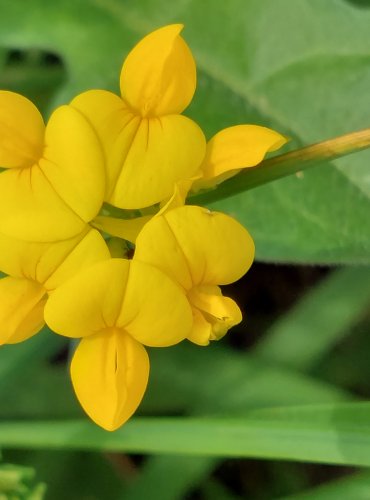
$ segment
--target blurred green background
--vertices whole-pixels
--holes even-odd
[[[16,467],[11,470],[13,483],[9,483],[9,469],[0,470],[0,499],[97,500],[190,500],[281,499],[370,499],[370,406],[359,402],[370,395],[370,267],[370,153],[365,151],[214,204],[217,208],[236,216],[250,231],[256,242],[258,262],[242,281],[223,290],[240,303],[246,320],[219,343],[203,349],[186,343],[172,348],[150,350],[152,366],[150,385],[138,414],[151,420],[136,419],[121,431],[107,436],[89,427],[81,432],[70,419],[86,420],[74,397],[68,375],[69,347],[65,340],[46,332],[20,345],[0,348],[0,443],[3,463],[21,464],[37,471],[33,479]],[[148,32],[167,23],[184,22],[184,35],[194,54],[198,68],[198,88],[193,102],[185,113],[198,121],[208,137],[224,127],[244,122],[270,126],[292,138],[286,150],[370,126],[370,1],[361,0],[140,0],[0,0],[0,88],[20,92],[37,103],[46,118],[57,104],[68,102],[77,93],[94,87],[117,91],[121,62],[135,43]],[[175,417],[162,426],[160,416]],[[42,422],[55,419],[57,426]],[[40,483],[47,483],[46,496]]]

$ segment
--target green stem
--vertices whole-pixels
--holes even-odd
[[[222,183],[214,190],[196,194],[189,197],[189,201],[193,204],[204,204],[214,202],[278,179],[304,170],[323,162],[336,159],[359,151],[370,147],[370,128],[344,135],[309,146],[265,160],[255,167],[242,170],[240,173]]]

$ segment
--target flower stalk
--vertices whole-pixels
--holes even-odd
[[[205,204],[217,201],[254,188],[289,175],[295,174],[324,162],[329,161],[355,153],[370,147],[370,128],[367,128],[308,146],[264,160],[257,166],[243,170],[233,177],[225,181],[215,189],[200,193],[197,193],[189,197],[192,204]]]

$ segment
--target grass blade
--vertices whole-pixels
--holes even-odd
[[[46,448],[119,451],[138,453],[175,454],[187,455],[249,457],[269,459],[279,459],[364,466],[370,466],[370,403],[350,403],[344,404],[309,406],[253,411],[241,418],[136,418],[114,433],[105,432],[86,420],[58,422],[4,422],[0,424],[0,442],[3,448]]]

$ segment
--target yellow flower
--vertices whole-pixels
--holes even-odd
[[[195,191],[212,187],[235,174],[241,169],[254,166],[261,162],[267,152],[280,148],[287,140],[282,135],[267,128],[255,125],[240,125],[222,130],[211,139],[206,146],[204,136],[200,129],[194,122],[180,114],[191,101],[196,88],[196,70],[192,54],[180,34],[183,25],[177,24],[163,27],[149,34],[130,52],[123,65],[120,79],[121,97],[103,90],[91,90],[77,96],[70,104],[85,115],[96,130],[105,152],[107,168],[107,179],[105,201],[123,209],[139,209],[168,201],[177,189],[181,197],[176,196],[176,205],[183,204],[190,187]],[[115,235],[124,237],[128,234],[133,241],[146,220],[132,220],[128,233],[125,227],[100,216],[95,225],[101,229],[113,230]]]
[[[196,123],[180,114],[190,103],[196,87],[196,72],[194,60],[188,47],[180,35],[183,26],[177,24],[164,27],[146,36],[130,53],[123,64],[120,81],[121,97],[103,90],[91,90],[76,97],[70,104],[85,115],[96,130],[104,148],[107,165],[107,180],[105,200],[115,206],[125,209],[140,209],[157,203],[171,196],[176,182],[184,178],[191,177],[198,169],[204,157],[206,145],[204,135]]]
[[[50,293],[63,282],[82,269],[100,260],[109,259],[109,251],[102,237],[96,230],[90,229],[71,239],[56,243],[31,243],[14,239],[0,234],[0,270],[8,275],[0,280],[0,326],[0,345],[7,343],[16,343],[25,340],[38,332],[44,326],[44,307]]]
[[[215,135],[211,139],[207,144],[206,154],[201,166],[199,175],[191,187],[193,191],[210,188],[215,186],[238,173],[242,169],[256,166],[263,160],[267,152],[272,152],[278,149],[288,141],[286,137],[268,128],[256,125],[238,125],[221,130]]]
[[[179,286],[159,270],[146,264],[122,259],[112,259],[107,261],[98,263],[83,271],[58,288],[49,299],[45,309],[45,318],[47,323],[56,333],[69,337],[82,339],[74,355],[71,366],[71,377],[76,394],[82,406],[91,419],[106,430],[114,430],[121,426],[132,414],[140,403],[146,388],[149,372],[149,363],[146,351],[142,344],[149,346],[160,347],[172,345],[184,339],[190,331],[192,322],[192,314],[184,293]]]
[[[220,287],[239,279],[253,262],[254,245],[249,233],[231,217],[198,207],[182,206],[189,190],[208,189],[237,173],[239,169],[257,165],[267,153],[280,147],[287,140],[276,132],[260,126],[240,125],[220,131],[207,144],[203,133],[197,124],[181,114],[191,101],[196,88],[196,68],[191,52],[180,34],[183,25],[176,24],[164,27],[148,35],[130,52],[123,65],[120,79],[121,97],[103,90],[92,90],[79,95],[67,106],[61,106],[52,114],[46,126],[34,105],[25,98],[12,92],[0,91],[0,164],[5,170],[0,176],[0,270],[9,275],[0,281],[0,344],[21,342],[38,332],[45,321],[56,333],[81,340],[72,360],[71,375],[74,388],[82,407],[97,424],[108,430],[115,430],[131,416],[141,401],[148,381],[149,361],[144,346],[170,346],[186,338],[201,345],[217,340],[242,319],[241,311],[233,300],[222,295]],[[99,232],[89,226],[137,243],[134,260],[110,259],[108,248]],[[113,219],[102,210],[103,200],[126,211],[127,219]],[[112,254],[125,248],[112,241]]]
[[[232,299],[223,296],[218,285],[226,285],[239,279],[251,266],[254,256],[254,243],[248,232],[235,220],[226,215],[195,206],[184,206],[164,213],[154,218],[146,224],[137,239],[134,260],[148,263],[160,269],[180,285],[186,293],[193,312],[193,326],[188,338],[196,344],[207,345],[209,341],[221,338],[229,328],[240,322],[242,318],[239,307]]]
[[[46,128],[38,110],[28,99],[12,92],[0,91],[0,166],[7,170],[0,174],[0,232],[16,238],[32,241],[47,242],[66,239],[77,235],[85,230],[87,224],[98,214],[103,201],[105,182],[104,159],[100,144],[92,128],[82,114],[71,106],[61,106],[52,114]]]

